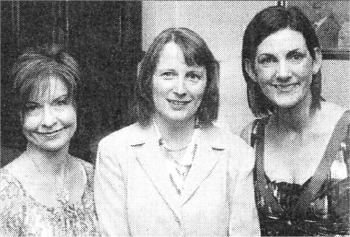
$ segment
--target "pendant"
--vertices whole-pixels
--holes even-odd
[[[57,195],[57,201],[61,203],[62,205],[66,205],[69,201],[69,190],[67,188],[63,188]]]

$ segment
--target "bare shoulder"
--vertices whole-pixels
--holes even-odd
[[[327,116],[327,115],[331,117],[338,116],[336,115],[341,116],[346,110],[346,109],[336,104],[329,102],[322,102],[321,107],[322,115]]]
[[[28,157],[23,157],[25,156],[21,155],[15,159],[10,163],[3,167],[5,169],[10,173],[16,176],[16,177],[25,175],[26,173],[27,175],[28,167]]]
[[[319,114],[317,125],[316,127],[318,131],[322,132],[323,131],[332,131],[339,120],[342,116],[346,110],[346,109],[336,104],[328,102],[323,102],[321,105],[321,109]]]

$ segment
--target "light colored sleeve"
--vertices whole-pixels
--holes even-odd
[[[94,191],[97,215],[99,220],[99,224],[102,236],[109,236],[113,237],[120,236],[130,236],[128,223],[127,212],[126,187],[126,181],[123,173],[122,166],[118,160],[118,156],[126,155],[125,152],[112,151],[110,147],[118,147],[119,144],[109,144],[102,141],[99,145],[97,153],[94,187]],[[122,146],[119,147],[122,150]]]
[[[232,185],[231,185],[233,190],[230,201],[231,205],[231,210],[229,234],[231,236],[260,236],[260,232],[259,221],[255,202],[255,198],[253,180],[254,156],[253,150],[243,141],[236,144],[239,148],[233,154],[236,160],[240,160],[240,162],[234,162],[234,165],[231,165],[232,171],[237,175],[234,175]]]

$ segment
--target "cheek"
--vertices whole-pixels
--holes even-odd
[[[72,106],[71,106],[62,111],[58,113],[57,112],[56,118],[58,122],[63,124],[65,126],[76,126],[77,124],[77,116],[76,109]]]
[[[162,86],[158,79],[153,79],[152,87],[152,91],[153,97],[159,96],[162,92],[165,89],[162,89]]]
[[[37,129],[39,126],[41,119],[37,116],[25,116],[24,114],[24,117],[22,121],[22,126],[23,130],[29,131],[33,131]]]
[[[197,98],[195,99],[201,100],[203,97],[206,91],[207,82],[205,80],[202,84],[198,85],[192,90],[193,92],[192,94]]]
[[[299,70],[298,69],[298,74],[302,77],[306,77],[311,78],[313,74],[312,65],[312,63],[307,63],[302,65],[301,66]]]
[[[276,71],[272,68],[265,68],[257,67],[256,74],[256,79],[258,83],[259,84],[263,84],[269,80],[274,76],[275,72]]]
[[[62,120],[63,123],[75,125],[77,124],[77,118],[76,111],[74,110],[69,110],[71,111],[67,111],[67,114],[66,112]]]

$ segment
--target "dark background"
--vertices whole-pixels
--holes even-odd
[[[78,129],[71,142],[70,153],[88,161],[93,162],[98,141],[104,136],[133,122],[129,112],[133,96],[133,87],[136,79],[137,65],[142,56],[141,35],[142,24],[141,19],[142,2],[138,1],[126,2],[104,1],[1,1],[1,139],[1,158],[0,167],[5,165],[20,154],[26,148],[26,140],[22,134],[18,116],[13,110],[12,101],[12,81],[8,74],[14,61],[25,48],[48,43],[57,43],[64,44],[71,55],[77,60],[81,67],[83,84],[83,96],[78,111]]]

